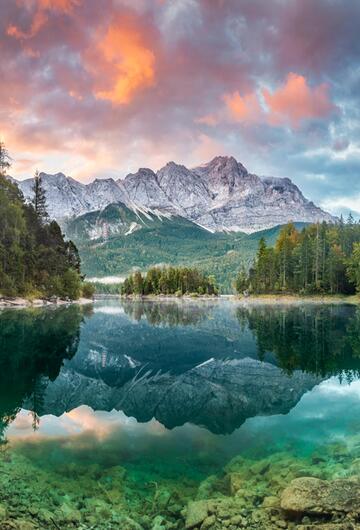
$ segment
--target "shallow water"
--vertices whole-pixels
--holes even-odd
[[[101,301],[92,306],[1,312],[0,318],[0,528],[120,528],[139,529],[184,528],[187,502],[196,499],[231,497],[231,473],[236,472],[247,484],[242,510],[250,528],[264,528],[264,522],[256,522],[255,514],[266,498],[276,497],[292,478],[311,475],[323,478],[346,477],[358,472],[360,451],[360,311],[353,306],[245,306],[228,300],[156,302]]]

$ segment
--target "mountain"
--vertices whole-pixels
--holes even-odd
[[[109,205],[102,210],[91,212],[65,222],[63,228],[67,236],[75,242],[80,252],[82,263],[82,270],[89,276],[100,276],[127,275],[135,267],[145,270],[153,265],[162,264],[194,265],[208,274],[214,274],[223,290],[230,293],[235,275],[241,264],[248,265],[252,262],[258,246],[259,239],[264,235],[269,245],[274,244],[279,232],[279,226],[253,234],[247,234],[240,232],[212,232],[183,217],[166,212],[143,208],[129,207],[121,203]]]
[[[229,231],[250,233],[283,224],[289,221],[299,222],[334,221],[334,217],[324,211],[305,198],[297,186],[289,178],[261,177],[248,172],[246,168],[232,157],[218,156],[208,163],[192,169],[170,162],[156,173],[149,168],[142,168],[136,173],[127,175],[124,180],[98,179],[87,185],[81,183],[61,173],[53,175],[41,174],[48,204],[49,215],[61,221],[67,218],[102,209],[110,204],[120,202],[131,208],[154,210],[155,215],[163,213],[180,216],[208,229],[215,232]],[[32,192],[33,178],[18,183],[26,198],[30,199]]]
[[[60,221],[65,218],[77,216],[92,211],[104,208],[110,203],[123,202],[129,201],[126,191],[123,186],[112,179],[97,179],[87,185],[81,183],[70,177],[66,177],[63,173],[59,173],[52,175],[44,173],[40,173],[43,185],[46,195],[47,207],[50,217]],[[19,181],[18,184],[26,199],[32,199],[34,178],[30,178],[23,181]]]

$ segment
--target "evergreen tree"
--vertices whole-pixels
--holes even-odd
[[[33,193],[34,193],[33,201],[33,205],[36,213],[38,217],[42,222],[46,222],[48,220],[48,216],[46,204],[46,194],[44,189],[42,185],[42,178],[38,170],[36,170],[34,177]]]
[[[348,262],[347,269],[347,275],[350,280],[355,286],[357,292],[360,292],[360,242],[356,242],[358,243],[354,243],[353,250],[352,254]]]
[[[0,176],[5,176],[7,170],[10,166],[10,157],[6,148],[3,142],[0,142]]]

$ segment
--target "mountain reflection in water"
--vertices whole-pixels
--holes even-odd
[[[167,428],[171,429],[189,422],[206,428],[213,433],[231,433],[250,417],[286,414],[296,405],[305,393],[326,378],[336,375],[349,381],[358,377],[360,365],[360,312],[353,306],[246,306],[224,301],[206,302],[117,302],[98,302],[86,309],[76,306],[54,310],[3,311],[0,315],[0,413],[4,427],[14,418],[21,407],[33,411],[33,421],[46,414],[61,415],[83,405],[102,411],[120,410],[144,423],[154,418]]]

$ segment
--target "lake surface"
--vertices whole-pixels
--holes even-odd
[[[297,476],[312,476],[324,478],[348,477],[358,472],[360,452],[360,310],[350,305],[249,306],[230,301],[170,301],[166,302],[100,301],[85,307],[72,306],[55,309],[3,310],[0,316],[0,528],[25,530],[54,528],[113,529],[185,529],[186,507],[190,501],[215,498],[237,500],[238,522],[234,516],[225,528],[278,528],[278,499],[286,485]],[[283,528],[293,528],[297,522],[282,521]],[[262,507],[273,502],[272,513]]]

